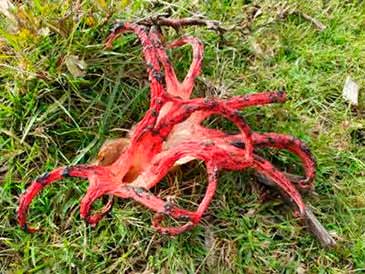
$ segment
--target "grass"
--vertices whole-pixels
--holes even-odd
[[[13,12],[20,21],[16,34],[11,30],[12,22],[0,14],[0,206],[0,273],[190,273],[365,273],[365,146],[364,141],[365,123],[364,94],[358,107],[351,107],[341,97],[344,81],[348,75],[359,84],[363,94],[365,83],[365,4],[361,1],[240,1],[178,1],[153,4],[143,1],[124,1],[115,2],[95,1],[30,1]],[[151,213],[129,201],[118,201],[111,213],[93,230],[78,217],[78,204],[87,187],[85,181],[65,180],[46,189],[33,203],[30,211],[29,220],[42,228],[38,234],[30,235],[20,230],[16,223],[16,209],[19,196],[30,182],[40,174],[57,166],[91,161],[106,138],[121,136],[141,118],[148,106],[148,88],[140,47],[133,35],[127,35],[117,41],[111,51],[105,50],[102,44],[115,18],[131,20],[168,11],[175,17],[190,16],[194,13],[204,14],[207,18],[220,20],[226,25],[240,25],[244,31],[227,33],[223,44],[215,33],[202,28],[187,28],[184,32],[194,34],[205,42],[205,55],[203,72],[197,83],[197,92],[227,96],[265,90],[287,90],[289,101],[282,105],[249,109],[244,113],[250,125],[256,130],[263,132],[273,131],[294,135],[306,141],[317,158],[318,166],[316,193],[305,197],[322,223],[339,241],[335,249],[324,249],[293,216],[290,208],[277,197],[263,203],[256,183],[249,172],[226,172],[221,175],[219,188],[206,218],[193,231],[171,238],[156,234],[150,227]],[[267,151],[267,157],[283,168],[296,170],[296,159],[288,153]],[[174,63],[183,77],[191,58],[187,48],[173,52]],[[88,64],[86,71],[66,65],[65,56],[77,56]],[[322,31],[299,14],[304,12],[321,22],[327,27]],[[294,12],[278,16],[285,7]],[[177,35],[171,30],[166,33],[170,40]],[[258,7],[262,15],[251,20]]]

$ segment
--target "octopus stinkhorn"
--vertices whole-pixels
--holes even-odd
[[[259,133],[251,130],[240,112],[247,107],[286,102],[285,92],[265,92],[232,97],[228,99],[214,98],[191,98],[194,83],[201,71],[203,55],[203,43],[195,37],[185,36],[165,45],[162,41],[161,25],[168,25],[176,28],[187,25],[205,25],[202,23],[187,19],[177,19],[159,18],[159,21],[132,23],[117,23],[106,40],[106,45],[110,47],[115,39],[124,32],[132,32],[136,34],[141,43],[150,85],[150,106],[142,120],[138,122],[126,139],[121,139],[107,144],[107,148],[113,152],[106,155],[101,150],[97,163],[61,167],[46,173],[35,180],[21,197],[18,212],[18,222],[23,229],[29,232],[37,231],[27,225],[26,216],[31,201],[45,186],[67,177],[78,177],[89,181],[89,187],[80,204],[80,215],[89,224],[96,225],[112,206],[111,198],[99,212],[94,214],[90,213],[93,202],[104,195],[115,196],[125,199],[132,199],[156,213],[152,221],[153,227],[160,233],[175,235],[191,229],[198,224],[213,198],[218,184],[218,175],[221,170],[243,170],[249,168],[253,169],[269,182],[277,187],[295,206],[297,215],[305,220],[314,233],[318,236],[323,245],[333,245],[334,241],[304,203],[299,190],[312,188],[315,175],[315,161],[307,146],[301,140],[288,135],[273,133]],[[199,160],[205,163],[208,178],[205,195],[194,212],[179,207],[170,201],[164,200],[150,191],[173,167],[193,160]],[[282,172],[265,159],[256,153],[261,148],[286,149],[300,158],[305,173],[303,177],[294,177]],[[190,44],[193,52],[193,59],[186,76],[182,82],[178,80],[166,50]],[[228,134],[221,130],[205,127],[201,122],[213,115],[219,115],[232,122],[240,131],[236,134]],[[162,220],[167,216],[182,221],[182,225],[166,227],[162,225]]]

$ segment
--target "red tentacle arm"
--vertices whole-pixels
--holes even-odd
[[[153,100],[161,96],[164,90],[162,84],[162,76],[160,66],[159,64],[155,47],[152,43],[148,34],[148,30],[146,27],[142,26],[132,23],[121,23],[114,27],[114,28],[110,35],[107,38],[105,43],[106,47],[111,47],[114,40],[123,33],[127,31],[130,31],[135,33],[141,42],[142,46],[142,49],[147,66],[147,71],[149,75],[149,80],[151,84],[151,105]]]
[[[316,162],[312,154],[306,144],[297,138],[288,135],[273,133],[262,133],[264,134],[253,133],[253,141],[256,147],[260,148],[265,147],[269,147],[288,150],[299,157],[303,165],[305,177],[298,182],[298,186],[303,189],[313,188],[313,181],[315,177],[316,171]]]
[[[165,73],[165,77],[164,77],[166,85],[166,91],[173,96],[180,96],[180,85],[177,79],[175,71],[172,64],[171,63],[164,47],[161,41],[161,34],[158,29],[157,27],[152,26],[149,35],[152,42],[156,51],[158,58],[158,59],[161,63],[164,69]]]
[[[198,39],[194,37],[188,36],[183,37],[174,41],[167,45],[167,48],[174,48],[183,46],[187,44],[191,44],[193,51],[193,59],[190,67],[185,78],[181,84],[176,76],[174,69],[169,59],[165,49],[162,44],[161,39],[161,34],[157,27],[152,26],[150,32],[150,37],[153,44],[157,52],[160,61],[164,68],[165,72],[165,76],[166,88],[167,92],[173,96],[177,96],[186,99],[190,98],[193,88],[195,80],[199,75],[201,71],[201,67],[202,63],[204,50],[203,43]]]
[[[86,221],[90,225],[94,226],[108,213],[111,208],[113,204],[113,197],[110,192],[110,190],[116,187],[112,180],[115,179],[110,177],[112,177],[108,170],[104,170],[103,174],[94,174],[88,177],[90,184],[86,194],[82,199],[80,205],[80,217]],[[98,199],[107,194],[109,195],[108,201],[99,211],[92,215],[91,216],[90,212],[92,208],[92,204]]]
[[[168,100],[172,102],[175,108],[164,116],[167,121],[171,116],[171,114],[177,115],[176,112],[180,106],[184,106],[184,109],[179,110],[187,115],[191,113],[196,112],[194,116],[194,123],[200,123],[214,112],[209,112],[209,108],[215,108],[211,105],[216,105],[223,106],[227,108],[235,110],[240,110],[252,106],[258,106],[275,103],[281,103],[286,101],[286,94],[283,92],[261,92],[263,93],[252,94],[248,94],[240,96],[235,96],[229,99],[224,100],[222,99],[213,99],[203,98],[189,99],[183,100],[176,98],[168,98]],[[204,112],[199,112],[199,110],[204,110]],[[161,121],[162,117],[158,120]]]
[[[203,43],[198,39],[194,37],[190,36],[185,36],[168,44],[167,48],[174,48],[183,46],[187,44],[191,44],[193,51],[193,57],[192,62],[188,71],[182,83],[181,83],[176,80],[178,87],[179,87],[177,95],[178,96],[184,99],[190,98],[195,83],[195,79],[200,75],[201,71],[201,67],[203,59],[204,49]]]
[[[306,190],[313,188],[313,183],[316,173],[316,162],[314,157],[305,143],[298,139],[292,136],[288,135],[273,133],[262,133],[252,132],[252,138],[255,149],[255,151],[261,148],[267,148],[284,149],[290,152],[299,157],[303,166],[304,174],[306,176],[299,176],[285,173],[289,180],[294,180],[295,178],[294,184],[301,189]],[[244,147],[245,145],[241,138],[238,134],[228,136],[220,131],[219,130],[209,129],[210,130],[205,132],[210,136],[211,139],[224,139],[228,143],[237,147]],[[200,136],[200,129],[195,129],[195,132],[199,132]]]
[[[58,168],[37,178],[27,189],[25,193],[20,197],[18,211],[18,223],[25,231],[32,232],[38,231],[36,229],[28,226],[26,222],[26,218],[28,209],[32,200],[36,197],[43,188],[52,183],[68,177],[75,177],[79,178],[86,179],[94,169],[90,166],[81,166],[64,167]],[[95,169],[101,169],[101,167],[95,167]]]
[[[241,96],[235,96],[223,102],[228,106],[228,107],[239,110],[247,107],[254,106],[261,106],[269,104],[278,103],[284,103],[286,100],[286,93],[281,91],[277,91],[279,92],[264,92],[252,94],[248,94]]]
[[[107,202],[100,211],[92,215],[91,216],[89,212],[91,208],[91,206],[87,209],[83,209],[83,211],[81,210],[83,207],[87,207],[84,205],[86,204],[85,200],[83,203],[83,200],[80,205],[80,216],[89,224],[94,227],[95,226],[99,223],[99,222],[111,209],[113,205],[113,196],[111,195],[110,194]],[[86,198],[84,198],[85,199],[86,201]]]

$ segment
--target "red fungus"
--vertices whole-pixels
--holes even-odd
[[[105,195],[134,200],[157,213],[152,222],[154,228],[161,233],[176,235],[190,229],[198,224],[213,198],[218,182],[218,171],[223,170],[242,170],[248,168],[254,169],[269,182],[277,187],[295,205],[298,215],[307,222],[312,230],[319,238],[323,245],[333,245],[334,241],[314,217],[303,201],[298,189],[312,188],[315,175],[315,161],[307,146],[297,138],[282,134],[253,132],[246,123],[239,111],[247,107],[286,102],[285,92],[267,92],[237,96],[228,99],[210,98],[190,98],[195,80],[200,74],[203,55],[203,43],[195,37],[185,36],[165,46],[161,41],[161,33],[158,24],[176,27],[194,24],[194,20],[187,18],[179,20],[175,19],[159,18],[159,22],[119,23],[113,30],[105,42],[110,47],[115,39],[125,31],[134,32],[141,42],[149,79],[151,95],[150,106],[143,119],[135,126],[128,139],[120,140],[108,144],[107,148],[112,150],[112,154],[104,155],[106,149],[99,153],[99,161],[92,165],[80,165],[58,168],[36,179],[21,197],[18,212],[18,222],[24,230],[34,233],[35,229],[27,226],[26,215],[31,201],[45,186],[66,177],[76,177],[88,180],[90,184],[80,206],[81,217],[91,225],[96,225],[112,206],[112,199],[96,214],[90,215],[91,206],[95,200]],[[206,192],[196,211],[191,211],[180,208],[169,201],[165,201],[149,191],[153,187],[175,166],[196,159],[203,161],[206,165],[208,180]],[[281,172],[268,161],[257,155],[254,151],[265,147],[288,150],[300,157],[306,175],[297,182],[289,181],[293,177]],[[193,60],[185,79],[179,83],[165,49],[179,47],[190,44],[193,50]],[[201,122],[212,115],[221,115],[236,125],[240,132],[232,136],[220,130],[204,127]],[[164,227],[160,224],[165,215],[187,222],[183,225],[176,227]],[[200,19],[195,25],[215,26],[219,30],[216,24],[203,24]]]

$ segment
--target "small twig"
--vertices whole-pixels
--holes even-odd
[[[314,18],[305,13],[301,12],[296,12],[298,11],[294,12],[294,14],[295,14],[302,17],[303,18],[308,21],[312,23],[313,25],[319,29],[319,31],[322,31],[327,27],[317,19]]]
[[[309,230],[315,235],[320,242],[323,247],[332,247],[336,245],[336,242],[326,229],[324,227],[315,216],[310,208],[307,206],[305,209],[305,214],[304,218]]]
[[[192,17],[177,19],[168,18],[163,16],[155,16],[138,21],[137,23],[148,26],[156,25],[161,26],[168,26],[173,28],[177,30],[182,27],[187,26],[206,26],[207,28],[215,31],[222,35],[224,33],[236,29],[236,26],[228,27],[223,27],[220,21],[214,20],[210,20],[204,19],[200,17]]]
[[[303,19],[308,21],[314,25],[319,31],[322,31],[327,27],[317,19],[299,10],[298,7],[295,6],[293,7],[285,5],[279,12],[277,18],[281,20],[285,19],[290,15],[294,15],[303,18]],[[269,23],[271,23],[276,20],[273,20]]]
[[[227,27],[223,27],[220,21],[214,20],[210,20],[199,17],[190,17],[178,19],[173,19],[169,18],[164,15],[161,15],[153,17],[148,18],[135,22],[142,25],[151,26],[153,25],[161,27],[162,26],[168,26],[174,28],[177,33],[179,33],[179,28],[187,26],[206,26],[209,30],[213,30],[219,34],[219,47],[224,44],[224,33],[235,30],[242,31],[242,27],[234,26]]]

